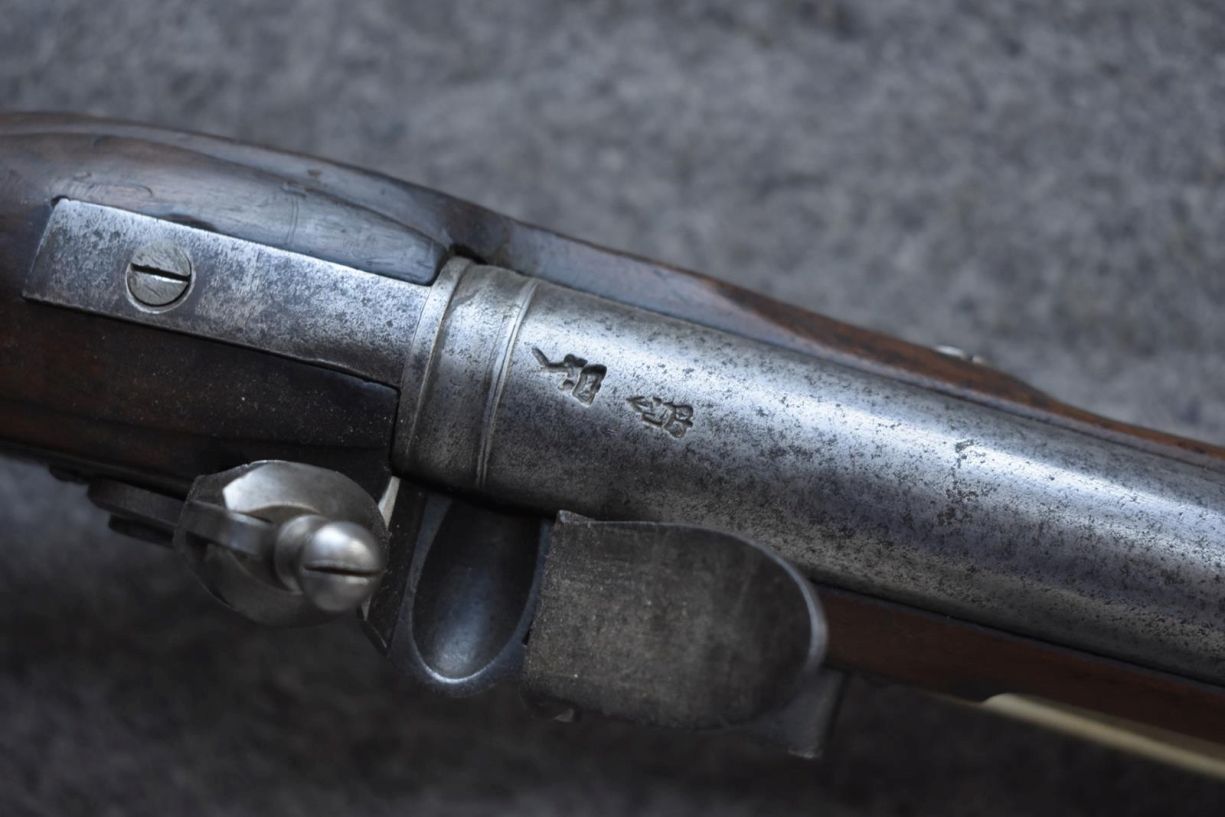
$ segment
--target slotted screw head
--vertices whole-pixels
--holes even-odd
[[[170,306],[180,300],[186,293],[192,281],[192,261],[183,249],[169,242],[153,242],[137,248],[128,264],[127,283],[129,293],[141,305],[154,308]]]
[[[356,609],[372,594],[385,569],[385,555],[376,538],[366,527],[352,522],[336,521],[313,515],[304,515],[285,523],[278,534],[276,552],[277,572],[284,584],[301,592],[320,610],[331,613],[341,613]]]

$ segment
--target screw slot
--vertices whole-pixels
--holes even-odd
[[[144,307],[161,308],[173,306],[183,298],[190,287],[193,275],[191,260],[185,251],[176,245],[165,242],[154,242],[140,247],[135,251],[129,263],[126,279],[129,293],[136,303]]]

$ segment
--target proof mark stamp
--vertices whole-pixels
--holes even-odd
[[[677,439],[683,437],[693,424],[693,408],[689,405],[664,400],[658,397],[635,396],[627,399],[628,403],[639,415],[643,423],[661,429]]]
[[[605,366],[597,364],[589,364],[587,360],[572,354],[566,354],[561,361],[553,362],[540,349],[533,347],[532,352],[544,371],[562,375],[558,389],[567,393],[584,405],[590,405],[598,393],[607,371]]]

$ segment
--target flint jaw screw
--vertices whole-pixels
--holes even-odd
[[[275,570],[279,579],[287,588],[301,593],[323,612],[342,613],[358,608],[372,593],[385,567],[385,557],[377,539],[366,527],[350,522],[338,521],[317,515],[302,515],[283,523],[277,532],[274,553]]]

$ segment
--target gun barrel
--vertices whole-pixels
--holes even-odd
[[[1217,682],[1225,681],[1225,476],[1217,471],[610,301],[496,268],[455,261],[438,278],[410,354],[396,440],[396,465],[402,472],[509,502],[547,510],[568,509],[599,518],[681,522],[718,528],[772,547],[815,579],[1098,653]]]
[[[1003,373],[763,298],[714,280],[556,235],[423,188],[315,159],[137,125],[73,117],[0,116],[0,326],[0,449],[47,463],[83,481],[111,480],[181,498],[197,478],[269,458],[336,470],[378,497],[396,475],[477,494],[510,508],[714,527],[770,547],[826,587],[831,665],[976,700],[1004,691],[1036,695],[1218,740],[1225,731],[1225,609],[1221,594],[1225,520],[1225,449],[1108,420],[1064,404]],[[191,256],[145,257],[151,235],[120,247],[124,224],[157,233]],[[59,218],[107,210],[92,228],[56,233]]]

